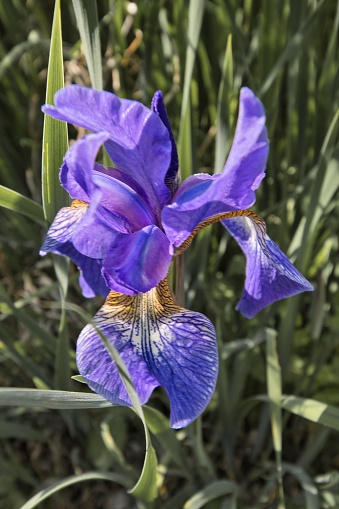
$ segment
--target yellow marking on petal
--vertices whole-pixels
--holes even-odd
[[[88,203],[80,200],[74,199],[76,200],[73,200],[71,204],[71,208],[75,208],[84,206],[88,207],[89,205]]]
[[[163,350],[164,346],[163,338],[172,333],[166,322],[172,316],[179,313],[186,313],[185,309],[178,306],[174,303],[166,278],[158,284],[158,286],[145,293],[140,293],[134,296],[131,296],[111,291],[107,297],[103,306],[96,316],[95,322],[102,330],[105,334],[105,327],[109,321],[114,321],[115,325],[115,330],[123,337],[128,337],[135,347],[140,353],[148,351],[155,357]]]
[[[239,217],[246,217],[252,220],[257,230],[258,235],[259,239],[264,239],[266,232],[266,226],[264,220],[259,216],[250,210],[238,210],[240,211],[235,211],[217,214],[210,217],[201,222],[193,231],[190,235],[175,251],[175,255],[179,255],[183,253],[190,245],[193,239],[198,232],[207,226],[225,219],[229,219]]]
[[[108,295],[105,302],[104,307],[108,306],[110,308],[118,312],[124,311],[127,315],[130,311],[143,309],[147,315],[151,311],[155,318],[159,316],[169,316],[183,308],[181,308],[174,303],[168,284],[167,278],[165,278],[156,287],[145,293],[140,293],[135,296],[131,296],[112,291]]]

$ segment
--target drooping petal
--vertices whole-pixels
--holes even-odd
[[[159,213],[160,208],[169,201],[170,193],[164,182],[165,176],[170,164],[172,148],[168,131],[158,115],[138,102],[119,98],[112,94],[105,91],[97,91],[89,88],[76,85],[71,85],[58,91],[55,97],[55,107],[47,105],[43,106],[43,111],[55,118],[69,122],[96,132],[109,132],[109,139],[105,144],[109,154],[117,167],[127,173],[143,186],[147,193],[151,207]]]
[[[149,370],[143,356],[142,335],[146,330],[143,323],[140,324],[140,301],[143,296],[132,297],[110,291],[105,303],[94,317],[93,322],[117,349],[130,374],[142,405],[147,402],[153,390],[159,383]],[[122,382],[116,367],[95,329],[91,325],[87,325],[82,331],[77,342],[76,360],[79,371],[91,389],[101,395],[114,404],[131,405],[131,401]]]
[[[109,249],[116,241],[120,234],[118,230],[114,229],[103,222],[102,218],[98,217],[98,208],[100,212],[100,207],[99,203],[101,194],[99,190],[98,192],[92,194],[91,206],[88,208],[87,212],[82,221],[77,224],[72,234],[72,241],[76,249],[85,256],[97,259],[102,259],[106,256]],[[111,215],[111,220],[115,217]]]
[[[200,222],[211,216],[219,213],[242,209],[250,207],[255,201],[255,190],[264,176],[268,152],[268,143],[264,110],[262,104],[248,88],[242,88],[240,96],[239,117],[232,147],[223,172],[212,176],[205,174],[197,174],[190,177],[180,186],[169,205],[165,207],[162,213],[162,222],[167,235],[175,247],[179,246],[184,241]]]
[[[170,399],[171,410],[170,423],[172,427],[179,428],[188,425],[205,409],[213,393],[216,384],[218,361],[215,331],[209,320],[203,315],[180,308],[173,303],[168,289],[167,282],[163,281],[160,285],[149,292],[132,297],[111,292],[104,305],[93,319],[94,323],[118,350],[129,371],[142,404],[146,403],[154,388],[159,385],[163,385]],[[100,394],[114,404],[131,405],[129,397],[121,381],[116,367],[91,324],[87,325],[80,335],[77,345],[77,363],[79,370],[91,389]]]
[[[60,180],[62,185],[73,199],[81,200],[88,203],[94,188],[93,179],[93,170],[96,157],[101,146],[108,138],[108,133],[99,133],[85,136],[76,142],[67,152],[62,166],[60,172]]]
[[[246,276],[244,292],[237,307],[246,318],[251,318],[266,306],[276,301],[299,293],[305,291],[312,291],[313,287],[299,272],[271,239],[248,217],[238,217],[234,219],[229,219],[222,221],[231,234],[236,240],[245,254],[247,260],[246,267]]]
[[[40,251],[40,255],[44,255],[50,252],[68,257],[77,265],[81,272],[79,281],[84,297],[92,297],[98,294],[106,296],[109,291],[101,274],[102,264],[102,260],[94,260],[83,255],[74,247],[72,240],[72,234],[85,215],[87,210],[87,205],[61,208],[48,231]]]
[[[157,91],[154,95],[152,101],[152,111],[158,114],[163,123],[168,130],[172,147],[170,165],[167,171],[165,178],[165,182],[166,186],[170,188],[173,194],[177,188],[179,184],[179,163],[177,150],[176,145],[169,121],[165,105],[163,99],[161,91]]]
[[[166,277],[172,257],[169,241],[163,232],[156,226],[150,225],[132,234],[127,235],[121,234],[114,244],[108,252],[103,265],[103,275],[107,284],[112,290],[131,295],[148,292],[152,288],[156,286],[160,281]]]
[[[88,208],[87,204],[80,205],[82,206],[66,207],[62,208],[57,214],[53,222],[48,231],[40,251],[40,255],[43,256],[48,252],[52,252],[56,253],[59,246],[72,240],[72,235],[74,231],[83,218],[86,213]]]

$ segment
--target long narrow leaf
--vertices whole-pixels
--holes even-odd
[[[30,199],[17,192],[7,188],[3,186],[0,186],[0,206],[21,214],[31,219],[40,224],[44,225],[45,223],[43,211],[42,206]]]
[[[90,0],[72,0],[82,43],[84,48],[88,69],[93,87],[101,91],[103,87],[102,78],[102,69],[100,43],[99,26],[98,22],[97,5],[96,1]]]
[[[42,170],[42,190],[44,213],[49,226],[59,209],[68,204],[69,200],[68,195],[60,185],[59,178],[59,169],[68,146],[67,124],[45,115],[43,135]],[[68,284],[68,267],[69,263],[66,258],[53,255],[53,261],[59,284],[62,310],[57,346],[55,368],[55,386],[60,389],[70,389],[69,347],[67,325],[65,318],[65,301]],[[61,21],[60,0],[56,0],[55,5],[47,79],[46,104],[52,104],[55,93],[64,86]]]
[[[32,509],[36,507],[44,500],[61,490],[68,487],[80,482],[85,482],[99,480],[112,481],[122,485],[128,487],[129,483],[124,476],[119,474],[106,472],[86,472],[86,473],[69,477],[57,482],[46,488],[40,491],[24,504],[20,509]]]
[[[178,149],[180,161],[181,174],[183,179],[189,176],[192,170],[191,123],[190,93],[191,83],[194,67],[204,11],[205,0],[190,0],[188,18],[188,30],[186,54],[185,69],[180,125],[179,132]]]
[[[113,405],[100,396],[95,394],[89,394],[77,392],[66,391],[46,390],[32,389],[0,388],[0,405],[11,406],[16,406],[52,409],[82,409],[110,407]]]

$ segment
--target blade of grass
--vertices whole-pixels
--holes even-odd
[[[319,14],[326,1],[327,0],[321,0],[317,5],[316,9],[308,16],[301,27],[290,40],[289,42],[264,81],[258,93],[258,96],[261,97],[266,93],[272,84],[285,63],[294,58],[304,42],[307,35],[314,22],[318,19]]]
[[[19,406],[29,408],[62,409],[83,409],[112,407],[112,404],[99,395],[76,392],[65,391],[32,389],[0,388],[0,404],[7,406]]]
[[[280,406],[283,408],[294,414],[322,425],[327,426],[339,432],[339,409],[335,407],[313,399],[299,397],[292,395],[282,395]]]
[[[116,366],[122,381],[133,405],[133,409],[142,422],[144,429],[146,446],[146,450],[143,467],[140,477],[137,483],[128,493],[147,502],[153,501],[157,495],[157,457],[151,441],[151,439],[144,412],[138,396],[128,371],[116,348],[111,344],[107,338],[95,324],[89,320],[88,315],[78,306],[68,304],[68,307],[78,313],[86,322],[90,322],[104,345]]]
[[[101,53],[99,27],[96,1],[90,0],[72,0],[74,10],[79,30],[82,43],[84,47],[85,54],[92,85],[96,89],[103,90]]]
[[[40,224],[45,225],[43,210],[41,206],[37,203],[21,194],[17,192],[0,185],[0,206],[16,212],[18,212]]]
[[[61,480],[44,489],[40,491],[24,504],[20,509],[32,509],[36,507],[44,500],[48,498],[55,493],[63,489],[78,483],[98,480],[102,480],[115,482],[127,488],[129,487],[129,483],[125,476],[115,473],[95,471],[96,472],[88,472],[78,475],[71,476]]]
[[[48,225],[52,222],[58,210],[69,203],[68,195],[60,185],[59,178],[59,170],[68,147],[67,124],[45,115],[43,135],[42,170],[42,190],[44,214]],[[68,284],[68,270],[69,264],[68,259],[53,254],[53,262],[59,285],[62,311],[57,345],[55,367],[55,386],[60,389],[70,389],[69,344],[65,311],[65,301]],[[46,95],[46,104],[52,104],[55,93],[64,86],[64,81],[60,0],[56,0],[53,21],[48,69]]]
[[[186,51],[185,70],[183,88],[183,92],[178,143],[178,150],[180,162],[181,175],[183,179],[189,176],[192,172],[192,147],[190,93],[191,84],[199,39],[202,23],[205,4],[205,0],[190,0],[188,16],[188,30]]]
[[[285,509],[282,473],[282,420],[280,403],[281,399],[281,370],[278,359],[276,343],[276,331],[270,329],[266,329],[266,363],[267,385],[267,390],[270,403],[271,423],[273,442],[275,452],[276,460],[277,477],[279,490],[279,496],[278,509]]]
[[[215,147],[214,174],[221,172],[224,166],[230,145],[229,129],[230,125],[229,106],[233,84],[233,66],[232,43],[232,36],[231,33],[228,37],[222,68],[222,75],[219,86],[217,106],[217,127]]]
[[[188,500],[186,502],[183,509],[200,509],[206,506],[207,503],[221,497],[225,495],[234,494],[238,492],[239,488],[234,482],[226,480],[222,480],[218,481],[215,481],[196,493]]]

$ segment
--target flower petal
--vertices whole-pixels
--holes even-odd
[[[81,206],[69,207],[62,208],[57,214],[53,222],[48,231],[40,251],[40,255],[43,256],[48,252],[56,252],[58,246],[72,240],[72,234],[86,213],[88,206],[85,204]]]
[[[186,239],[199,223],[211,216],[224,212],[247,208],[255,202],[255,190],[264,176],[268,152],[268,142],[265,124],[265,116],[262,104],[248,88],[242,88],[240,96],[239,117],[232,147],[223,172],[212,176],[205,174],[199,174],[189,177],[179,188],[169,205],[165,207],[162,213],[162,222],[167,235],[174,246],[178,247]]]
[[[169,241],[163,232],[156,226],[150,225],[132,234],[127,235],[121,234],[116,241],[111,247],[104,261],[103,268],[103,274],[107,285],[113,290],[132,295],[139,293],[145,293],[157,285],[160,281],[166,277],[172,257]]]
[[[160,285],[149,292],[132,297],[111,292],[104,305],[92,320],[118,350],[129,371],[141,402],[145,403],[156,386],[163,385],[170,399],[171,409],[170,423],[173,428],[178,428],[188,425],[205,409],[215,389],[218,361],[215,333],[213,326],[205,316],[176,306],[172,301],[166,281],[162,281]],[[116,367],[91,324],[87,325],[80,335],[77,345],[77,363],[79,370],[91,389],[100,394],[114,404],[131,405],[130,400],[121,381]]]
[[[170,164],[172,148],[168,131],[158,115],[138,102],[118,98],[113,94],[103,91],[97,91],[89,88],[76,85],[71,85],[59,91],[55,96],[55,107],[47,105],[43,106],[43,111],[55,118],[79,125],[95,132],[108,132],[110,137],[105,145],[110,156],[118,168],[126,172],[145,188],[150,202],[150,206],[159,213],[161,206],[168,202],[170,193],[164,182],[165,176]]]
[[[248,87],[241,88],[240,97],[239,112],[236,130],[231,149],[222,173],[223,182],[227,183],[227,202],[235,208],[243,209],[251,207],[255,201],[255,191],[264,177],[268,154],[268,142],[267,131],[265,125],[266,118],[264,108],[261,102]]]
[[[105,133],[85,135],[73,145],[67,152],[62,166],[60,172],[60,178],[61,184],[68,192],[71,198],[81,200],[88,203],[94,188],[92,175],[95,161],[97,154],[102,144],[107,140],[109,135]]]
[[[74,246],[72,242],[72,235],[77,226],[84,216],[87,210],[87,205],[71,207],[62,208],[58,213],[47,233],[46,237],[40,251],[42,256],[50,252],[69,257],[78,267],[81,271],[79,282],[85,297],[93,297],[98,294],[106,296],[109,291],[101,274],[102,264],[102,260],[94,260],[82,255]]]
[[[104,223],[97,213],[98,209],[100,209],[99,200],[100,202],[101,193],[99,189],[98,192],[92,194],[91,206],[89,207],[85,216],[77,225],[72,234],[72,241],[76,249],[85,256],[97,259],[102,259],[106,256],[110,246],[114,244],[121,233]],[[111,220],[115,217],[111,214]]]
[[[304,291],[312,291],[313,287],[299,272],[277,246],[250,218],[244,217],[238,217],[234,219],[229,219],[222,221],[233,237],[237,240],[247,259],[245,287],[242,297],[237,307],[246,318],[251,318],[266,306],[280,299],[294,295]]]
[[[143,325],[141,323],[139,303],[143,296],[132,297],[110,291],[105,303],[94,317],[93,322],[117,349],[130,374],[142,405],[147,402],[153,390],[159,383],[151,373],[144,359],[142,350],[141,337],[143,333]],[[82,331],[78,339],[76,355],[78,369],[90,388],[114,404],[129,405],[132,404],[115,365],[95,329],[89,324]]]
[[[131,232],[140,229],[145,226],[155,223],[156,219],[152,212],[138,193],[132,188],[121,180],[113,177],[101,165],[95,164],[93,175],[93,182],[96,188],[100,190],[100,208],[97,212],[102,218],[103,222],[107,222],[107,226],[126,232]]]
[[[172,148],[171,153],[171,158],[170,165],[167,171],[165,178],[165,182],[166,186],[170,188],[172,192],[176,192],[175,191],[179,185],[179,163],[177,150],[176,145],[169,121],[166,109],[164,103],[161,91],[157,91],[154,95],[152,101],[152,111],[158,114],[163,123],[167,129],[169,133]]]

